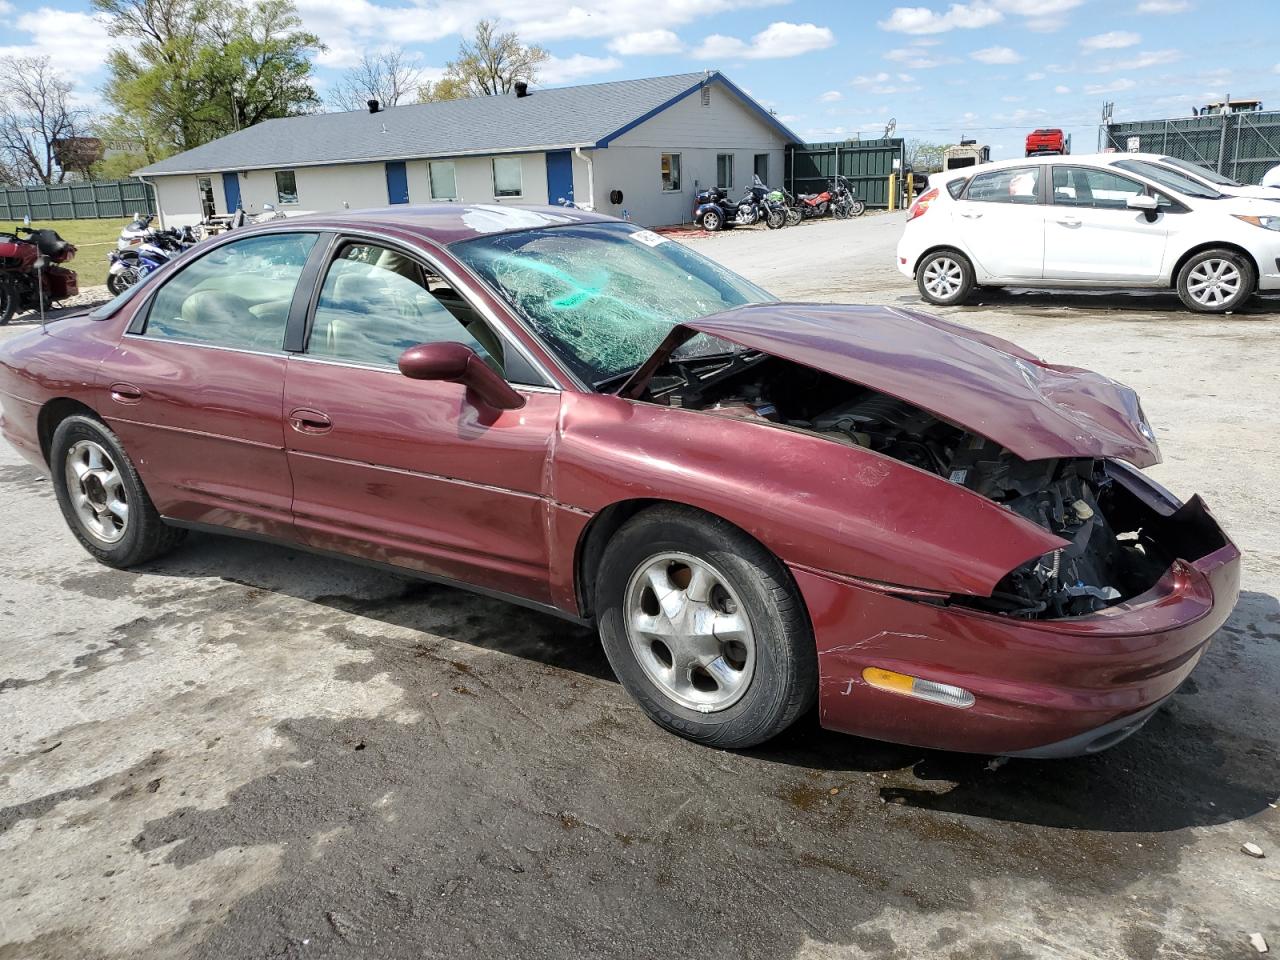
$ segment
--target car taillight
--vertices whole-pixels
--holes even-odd
[[[939,192],[936,188],[928,191],[920,196],[913,204],[909,211],[907,223],[926,213],[930,205],[939,196]]]

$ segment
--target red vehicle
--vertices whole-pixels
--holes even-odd
[[[51,477],[69,529],[99,561],[123,567],[160,557],[193,528],[273,540],[465,586],[597,627],[617,677],[658,724],[714,747],[749,747],[779,733],[815,703],[823,726],[848,733],[958,751],[1045,756],[1097,751],[1133,733],[1191,672],[1237,599],[1239,554],[1198,497],[1183,503],[1138,472],[1160,456],[1133,391],[1087,370],[1048,364],[1003,339],[899,308],[783,303],[680,244],[632,225],[577,209],[447,205],[279,220],[216,238],[98,310],[10,339],[0,349],[2,434]]]
[[[1026,139],[1025,150],[1025,156],[1033,156],[1050,154],[1061,155],[1070,153],[1069,142],[1061,129],[1051,128],[1035,129]]]
[[[62,239],[54,230],[17,227],[15,233],[0,233],[0,325],[7,324],[18,310],[46,309],[52,303],[78,295],[77,274],[73,271],[60,265],[75,257],[77,247]]]

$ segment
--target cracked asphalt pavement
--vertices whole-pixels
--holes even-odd
[[[809,718],[767,747],[733,754],[698,747],[659,731],[621,691],[591,632],[512,605],[263,544],[195,534],[166,559],[127,573],[95,565],[65,530],[47,481],[6,447],[0,457],[0,958],[654,957],[767,958],[1222,958],[1255,956],[1254,931],[1280,949],[1280,748],[1280,520],[1275,358],[1280,355],[1280,302],[1262,302],[1242,316],[1200,319],[1181,312],[1174,297],[1001,292],[949,315],[1019,342],[1051,360],[1096,368],[1138,388],[1167,458],[1151,474],[1182,497],[1200,491],[1245,552],[1242,600],[1191,680],[1140,734],[1098,757],[1048,762],[951,755],[826,734]],[[891,266],[901,214],[691,239],[693,245],[786,298],[918,304],[914,289]],[[1264,860],[1242,854],[1242,843],[1259,844]]]

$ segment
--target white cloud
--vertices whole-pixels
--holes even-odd
[[[1027,98],[1025,96],[1015,95],[1006,95],[1001,98],[1003,102],[1014,103],[1024,102]]]
[[[992,25],[1002,20],[1004,15],[997,9],[984,2],[952,3],[945,12],[938,12],[926,7],[902,7],[894,8],[887,19],[877,22],[880,28],[887,31],[911,34],[933,34],[947,32],[954,29],[975,29]]]
[[[1131,89],[1136,86],[1135,82],[1129,79],[1119,79],[1107,84],[1102,84],[1086,85],[1083,89],[1084,93],[1090,95],[1106,94],[1119,92]]]
[[[1140,14],[1172,14],[1185,12],[1191,9],[1191,4],[1186,0],[1143,0],[1138,6],[1136,12]]]
[[[18,32],[32,35],[26,43],[16,42],[11,30],[4,31],[7,44],[0,46],[0,57],[10,56],[31,57],[48,56],[54,67],[71,79],[83,76],[86,65],[103,63],[114,41],[108,35],[104,23],[93,15],[45,7],[19,15],[13,24]]]
[[[883,54],[884,59],[899,63],[906,67],[914,69],[929,69],[959,62],[957,58],[943,54],[930,52],[928,48],[940,45],[942,41],[932,38],[922,38],[912,41],[908,47],[890,49]]]
[[[850,84],[874,95],[891,95],[908,93],[917,91],[921,88],[913,83],[913,78],[908,74],[900,73],[896,75],[898,83],[893,83],[895,77],[883,71],[872,75],[862,75],[855,77]]]
[[[694,57],[705,60],[728,59],[762,59],[791,57],[832,46],[836,41],[831,29],[810,23],[797,24],[779,21],[773,23],[752,37],[749,43],[738,38],[717,34],[709,35],[693,53]]]
[[[1273,67],[1273,72],[1280,74],[1280,63],[1278,63]]]
[[[6,2],[6,0],[0,0],[0,16],[6,15],[13,12],[13,7],[11,3]]]
[[[1071,94],[1071,88],[1067,86],[1063,85],[1058,85],[1054,87],[1054,92],[1058,94]]]
[[[625,34],[615,38],[608,44],[608,48],[615,53],[622,55],[660,55],[678,53],[684,49],[684,44],[673,31],[662,29],[658,29]]]
[[[1041,72],[1035,72],[1028,74],[1025,78],[1025,80],[1031,82],[1037,81],[1045,79],[1046,75]]]
[[[1023,60],[1023,56],[1010,48],[1001,46],[994,46],[975,51],[970,54],[971,59],[990,65],[1014,64]]]
[[[825,92],[818,97],[819,101],[828,103],[837,102],[843,99],[843,94],[839,91],[831,90]]]
[[[1127,31],[1111,31],[1081,39],[1080,46],[1086,52],[1094,52],[1109,49],[1120,49],[1134,46],[1141,42],[1141,38],[1139,34]]]
[[[994,0],[997,7],[1005,12],[1027,17],[1041,17],[1064,13],[1082,5],[1087,0]]]
[[[1103,73],[1141,69],[1173,63],[1181,59],[1183,55],[1179,50],[1171,49],[1156,51],[1144,51],[1133,54],[1126,55],[1118,59],[1096,63],[1089,68],[1090,72]]]
[[[561,83],[615,70],[622,66],[622,62],[614,57],[596,57],[580,54],[576,54],[567,58],[552,56],[541,65],[539,72],[539,80],[544,83]]]

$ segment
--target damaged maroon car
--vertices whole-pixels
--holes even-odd
[[[216,239],[101,309],[11,339],[0,351],[0,428],[31,461],[49,471],[71,532],[101,562],[124,567],[159,557],[190,528],[264,538],[489,593],[597,627],[618,679],[659,725],[717,747],[746,747],[773,737],[814,705],[829,729],[928,747],[1006,755],[1063,756],[1102,750],[1136,731],[1191,672],[1237,600],[1240,555],[1197,496],[1183,503],[1138,471],[1160,461],[1155,438],[1134,392],[1094,372],[1048,364],[1008,342],[935,318],[899,308],[783,303],[682,245],[630,224],[578,210],[450,205],[281,220]]]

